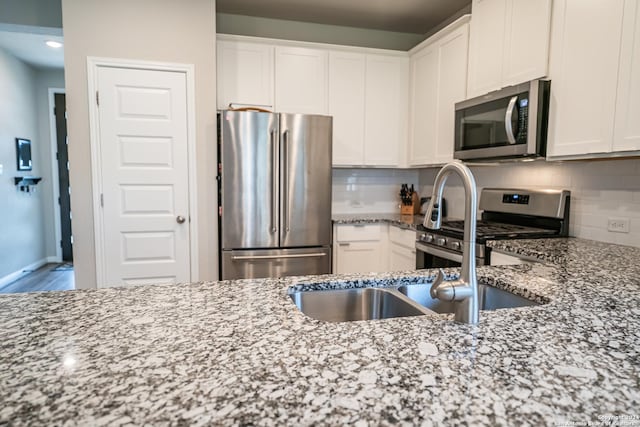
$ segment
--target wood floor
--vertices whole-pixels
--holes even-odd
[[[73,269],[55,270],[62,264],[47,264],[42,267],[24,276],[19,279],[0,288],[0,293],[13,293],[58,290],[71,290],[75,289],[74,278],[74,273]]]

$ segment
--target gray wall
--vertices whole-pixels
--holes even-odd
[[[217,32],[223,34],[230,34],[323,43],[398,50],[408,50],[425,39],[424,35],[409,33],[403,33],[312,23],[218,13],[217,18]]]
[[[0,113],[0,162],[3,166],[3,173],[0,177],[0,278],[46,258],[43,236],[45,232],[43,220],[43,201],[46,195],[41,189],[41,182],[37,192],[28,194],[17,190],[13,180],[14,176],[23,176],[27,175],[40,176],[44,175],[41,150],[46,149],[46,144],[39,138],[35,86],[36,73],[33,69],[2,49],[0,49]],[[26,138],[32,140],[32,153],[33,171],[17,172],[15,142],[16,137]]]
[[[0,0],[0,21],[7,24],[43,27],[58,28],[62,28],[62,21],[61,0]]]
[[[189,0],[188,4],[173,0],[62,0],[65,43],[65,72],[68,118],[69,150],[71,169],[72,202],[76,285],[79,289],[96,287],[95,250],[93,222],[90,141],[87,84],[87,56],[93,56],[191,64],[195,64],[197,167],[198,192],[197,199],[200,228],[195,230],[199,238],[200,279],[214,279],[217,274],[216,267],[217,227],[215,219],[216,206],[214,186],[216,169],[216,150],[215,35],[215,0]]]

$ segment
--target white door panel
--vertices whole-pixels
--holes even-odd
[[[187,139],[186,77],[185,73],[100,67],[98,72],[101,179],[104,204],[103,208],[104,282],[101,286],[148,283],[185,282],[190,280],[189,255],[189,201]],[[178,215],[186,219],[182,224],[177,221]]]

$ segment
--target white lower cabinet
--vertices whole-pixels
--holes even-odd
[[[490,265],[494,266],[497,265],[513,265],[528,264],[532,264],[535,262],[521,258],[511,255],[499,252],[492,251]]]
[[[333,272],[339,274],[383,272],[388,269],[386,245],[387,241],[388,228],[387,224],[340,224],[335,226],[334,231],[334,265]]]
[[[393,226],[389,226],[389,271],[397,271],[416,270],[416,251],[415,247],[416,233],[414,230],[403,229]]]
[[[400,228],[393,225],[377,224],[339,224],[334,226],[334,245],[333,272],[337,274],[367,273],[376,272],[416,270],[415,231]]]

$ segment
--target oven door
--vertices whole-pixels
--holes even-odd
[[[416,242],[416,265],[418,269],[439,268],[456,267],[460,267],[462,262],[462,254],[438,247],[424,244],[420,242]],[[485,261],[484,258],[476,257],[476,265],[484,265]]]

